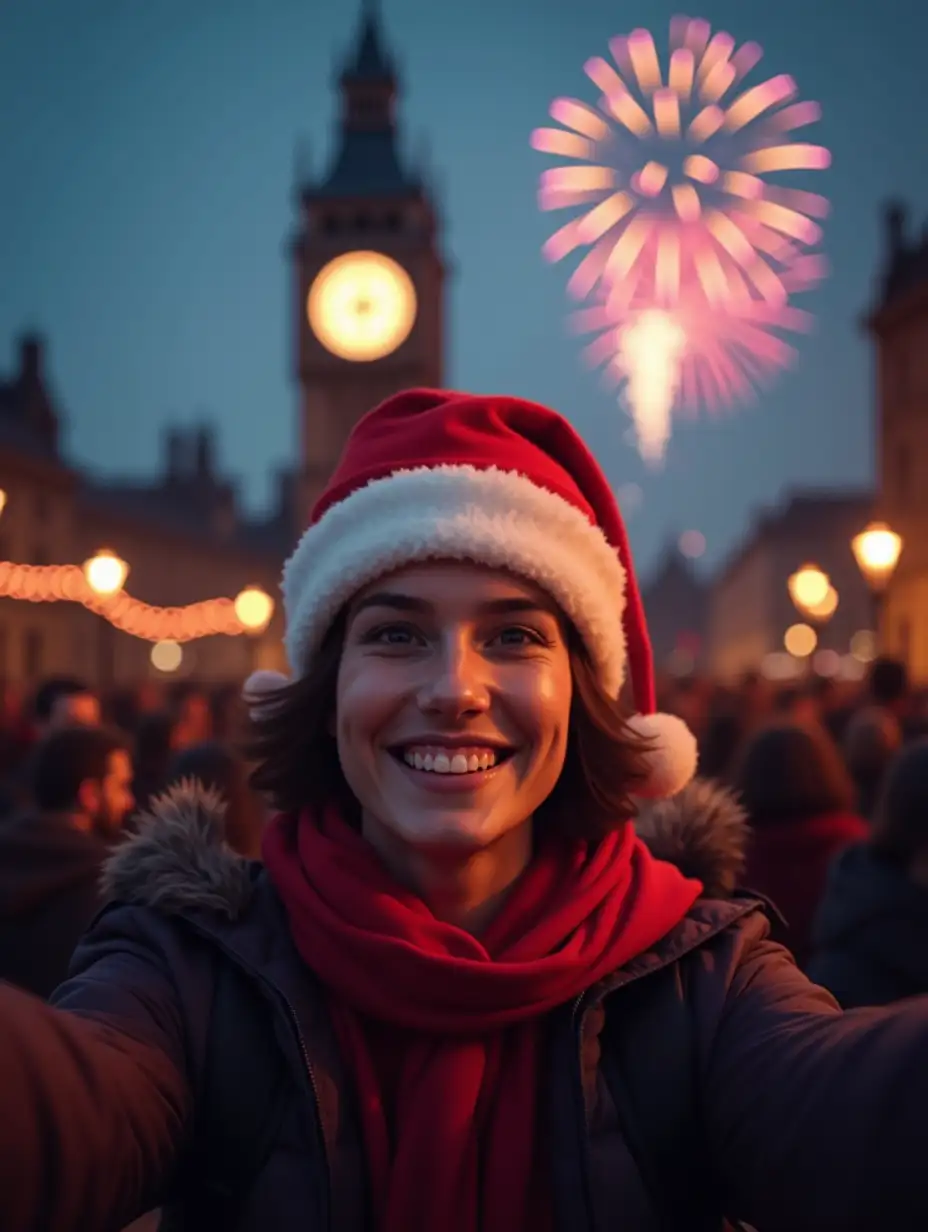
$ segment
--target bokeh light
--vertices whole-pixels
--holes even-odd
[[[245,629],[251,632],[259,632],[265,629],[273,616],[274,606],[273,598],[260,588],[253,585],[242,590],[236,597],[234,603],[234,610],[236,617]]]
[[[678,546],[680,553],[690,559],[697,559],[704,555],[707,546],[705,536],[699,530],[687,530],[679,537]]]
[[[859,630],[852,637],[850,641],[850,653],[854,659],[863,664],[871,663],[877,657],[877,639],[875,633],[870,630]]]
[[[151,648],[150,659],[153,667],[160,672],[167,674],[177,671],[182,665],[184,654],[182,646],[174,640],[163,640],[155,643]]]
[[[789,654],[799,658],[806,658],[814,652],[818,642],[818,638],[814,629],[806,624],[799,623],[791,626],[787,630],[784,636],[784,647]]]

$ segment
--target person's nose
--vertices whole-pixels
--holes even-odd
[[[452,722],[466,716],[484,713],[490,706],[491,694],[487,663],[465,634],[456,634],[444,640],[439,654],[431,660],[429,676],[423,683],[419,693],[419,706],[423,712]]]

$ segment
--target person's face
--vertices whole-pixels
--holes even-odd
[[[135,803],[132,791],[133,768],[130,756],[125,750],[115,750],[108,757],[105,776],[99,781],[88,780],[81,786],[81,803],[94,828],[103,833],[114,833],[121,828]]]
[[[529,820],[554,787],[561,772],[567,747],[572,680],[562,620],[552,600],[534,584],[469,564],[428,562],[380,579],[359,594],[349,608],[344,646],[338,675],[335,726],[340,764],[351,790],[362,806],[364,831],[423,848],[483,849]]]
[[[100,702],[95,694],[88,692],[64,695],[57,698],[52,708],[49,723],[50,728],[75,725],[96,727],[101,723]]]

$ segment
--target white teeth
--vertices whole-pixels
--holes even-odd
[[[403,759],[410,766],[418,770],[442,774],[463,774],[486,770],[496,765],[497,756],[494,751],[467,754],[463,752],[457,752],[450,755],[445,752],[423,752],[411,749],[404,752]]]

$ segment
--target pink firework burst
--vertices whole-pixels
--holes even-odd
[[[536,129],[531,139],[535,149],[571,160],[542,174],[539,198],[543,210],[574,209],[574,216],[550,237],[543,252],[555,262],[578,250],[587,250],[568,282],[571,293],[582,300],[601,284],[608,288],[653,272],[655,302],[670,306],[693,289],[711,306],[746,297],[782,308],[791,293],[805,289],[824,276],[824,262],[813,250],[823,237],[819,223],[828,213],[828,202],[820,195],[771,180],[770,176],[827,168],[831,157],[825,147],[793,140],[792,134],[820,118],[816,103],[796,101],[797,86],[791,77],[781,74],[744,89],[744,78],[761,60],[761,50],[751,42],[736,48],[734,39],[699,20],[678,17],[671,23],[669,58],[663,70],[652,35],[644,29],[611,41],[612,62],[598,56],[585,64],[585,72],[601,93],[596,107],[574,99],[556,99],[549,112],[559,126]]]
[[[683,295],[672,308],[657,306],[649,293],[626,296],[627,287],[617,287],[593,306],[576,310],[569,320],[574,333],[595,336],[584,348],[584,358],[592,367],[603,369],[606,386],[622,389],[634,425],[639,451],[646,461],[657,464],[662,458],[670,436],[672,411],[676,405],[717,411],[729,403],[749,400],[769,382],[775,372],[793,364],[797,352],[783,335],[811,329],[812,316],[791,306],[775,307],[758,298],[739,297],[726,304],[708,305],[697,290]]]

